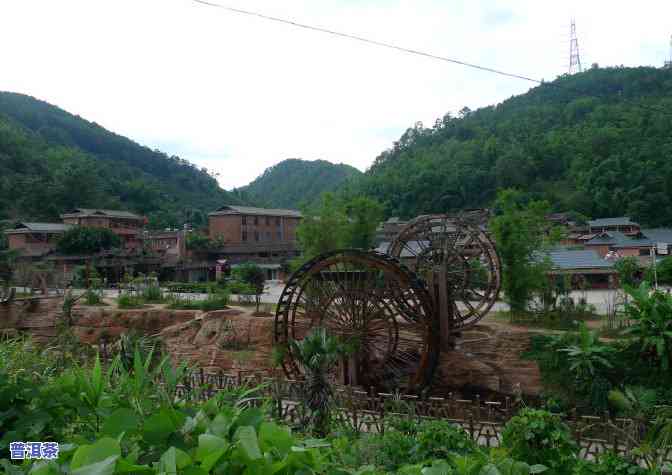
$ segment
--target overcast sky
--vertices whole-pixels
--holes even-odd
[[[322,159],[350,164],[363,171],[416,120],[431,126],[435,119],[466,106],[473,109],[498,102],[531,88],[529,83],[237,14],[183,0],[0,0],[0,89],[29,94],[59,106],[140,143],[186,159],[220,173],[221,186],[228,189],[246,184],[270,166],[286,158]],[[568,66],[570,18],[576,18],[582,64],[660,66],[669,54],[669,39],[672,32],[672,3],[668,0],[593,0],[587,1],[507,0],[211,0],[218,3],[269,14],[547,80],[565,72]]]

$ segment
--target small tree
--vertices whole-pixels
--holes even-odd
[[[672,284],[672,255],[664,258],[656,265],[657,279],[659,284],[663,284],[668,285]],[[653,279],[647,276],[647,280],[652,281]]]
[[[187,234],[186,241],[186,249],[194,251],[204,251],[209,249],[213,247],[213,243],[209,237],[205,235],[196,232],[192,232]]]
[[[350,199],[340,198],[331,193],[323,193],[319,207],[304,212],[304,218],[297,230],[297,237],[303,253],[303,260],[310,259],[320,254],[338,249],[349,248],[370,249],[373,244],[376,228],[383,216],[383,208],[381,204],[370,198],[361,196]]]
[[[326,329],[319,327],[314,329],[301,341],[290,340],[290,348],[293,355],[304,370],[306,380],[304,396],[304,401],[310,414],[310,422],[317,435],[324,436],[328,433],[333,394],[332,387],[328,380],[328,375],[343,353],[343,348],[338,339],[328,334]]]
[[[614,265],[619,277],[619,282],[622,287],[633,287],[637,285],[637,275],[640,269],[636,258],[631,256],[624,257],[616,261]]]
[[[235,278],[249,285],[254,290],[255,294],[256,312],[259,312],[259,308],[261,296],[263,294],[265,285],[265,273],[256,263],[245,263],[234,269],[233,274]]]
[[[76,227],[67,231],[62,235],[57,244],[58,251],[68,255],[74,255],[78,254],[87,255],[98,253],[102,251],[120,247],[122,243],[120,238],[110,230],[103,228]]]
[[[304,217],[297,229],[297,238],[303,255],[303,259],[307,260],[326,252],[346,247],[346,237],[347,217],[343,208],[336,198],[332,193],[323,193],[319,209],[304,211]]]
[[[626,304],[625,311],[632,322],[630,327],[626,329],[626,333],[636,338],[640,346],[640,350],[643,355],[651,358],[658,363],[663,371],[668,371],[672,362],[672,296],[658,291],[651,292],[649,285],[645,281],[637,289],[626,287],[626,291],[632,298],[632,302]]]
[[[370,198],[362,196],[354,198],[350,201],[345,203],[345,209],[348,221],[346,236],[346,247],[362,249],[366,250],[371,248],[373,244],[376,229],[383,216],[383,208],[381,204]]]
[[[499,192],[496,204],[497,215],[492,219],[491,226],[502,263],[503,288],[513,315],[519,314],[527,310],[528,304],[535,290],[541,290],[545,285],[546,275],[551,263],[542,259],[540,251],[557,241],[558,235],[554,232],[548,233],[545,217],[550,208],[547,202],[533,201],[525,204],[520,192],[511,189]]]

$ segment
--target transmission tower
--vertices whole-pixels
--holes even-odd
[[[571,22],[570,45],[570,50],[569,73],[570,75],[578,72],[582,72],[582,68],[580,59],[578,41],[576,33],[575,19],[572,19]]]
[[[668,59],[668,60],[665,61],[664,66],[666,68],[672,68],[672,37],[671,35],[670,44],[670,55]]]

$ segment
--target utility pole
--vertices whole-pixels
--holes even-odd
[[[670,42],[670,54],[668,58],[664,63],[664,67],[672,69],[672,37],[671,35]]]
[[[569,72],[570,75],[574,74],[578,72],[582,72],[582,68],[580,59],[578,41],[576,30],[575,20],[573,18],[571,21],[570,38],[570,49]]]
[[[657,274],[656,263],[656,247],[657,246],[653,245],[650,250],[651,260],[651,264],[653,269],[654,281],[654,289],[657,290],[658,288]]]

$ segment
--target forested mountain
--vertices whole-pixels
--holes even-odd
[[[391,149],[382,153],[362,179],[347,188],[346,193],[370,195],[385,205],[387,214],[408,217],[419,214],[492,204],[497,189],[511,187],[521,189],[529,197],[547,199],[556,210],[574,210],[593,217],[628,215],[648,225],[672,225],[672,69],[638,68],[594,68],[583,73],[559,78],[495,106],[470,111],[465,108],[456,118],[447,115],[428,128],[418,124],[404,133]]]
[[[297,159],[287,159],[265,170],[263,174],[248,185],[235,191],[240,198],[262,206],[281,208],[297,208],[304,204],[310,204],[323,192],[334,191],[354,177],[361,176],[361,172],[354,167],[344,164],[334,164],[324,160],[316,160],[312,161]]]
[[[189,222],[198,225],[205,223],[207,212],[225,204],[241,204],[240,200],[220,188],[214,177],[183,159],[152,150],[47,103],[25,95],[0,91],[0,215],[0,219],[53,220],[65,209],[75,207],[122,208],[148,215],[152,224],[161,227]]]

